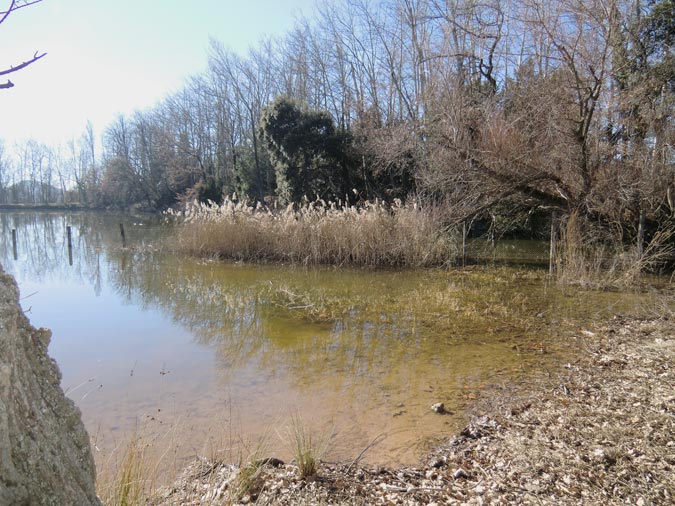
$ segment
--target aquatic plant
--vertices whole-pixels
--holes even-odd
[[[321,264],[336,265],[419,267],[448,264],[455,261],[459,253],[458,235],[443,225],[443,209],[433,207],[422,208],[415,203],[404,204],[397,199],[392,205],[379,201],[363,203],[357,206],[318,200],[298,206],[290,205],[284,209],[276,209],[237,200],[235,195],[221,204],[192,202],[180,214],[184,224],[178,228],[176,244],[179,250],[201,256],[213,256],[237,260],[264,261],[311,265]]]

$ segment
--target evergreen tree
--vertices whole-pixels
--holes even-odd
[[[282,203],[298,202],[305,196],[309,198],[319,197],[326,199],[342,198],[354,186],[353,163],[351,153],[351,137],[348,132],[337,130],[329,114],[322,111],[305,111],[295,102],[285,97],[278,97],[263,113],[260,128],[261,137],[268,152],[276,173],[277,193]]]

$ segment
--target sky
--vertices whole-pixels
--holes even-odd
[[[30,138],[52,145],[63,143],[82,134],[89,119],[97,136],[119,114],[150,107],[172,92],[179,89],[188,77],[206,69],[209,39],[213,37],[242,55],[266,36],[280,36],[289,31],[298,17],[313,13],[313,0],[44,0],[40,3],[13,12],[0,27],[0,70],[31,58],[36,51],[48,53],[46,57],[18,72],[7,76],[16,85],[8,90],[0,90],[0,138],[9,149],[17,142]],[[10,2],[0,0],[0,11],[4,11]]]

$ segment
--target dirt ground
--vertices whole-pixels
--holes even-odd
[[[480,504],[591,504],[675,504],[675,311],[665,311],[659,318],[644,320],[616,318],[589,331],[580,331],[574,344],[582,348],[575,363],[563,364],[526,388],[494,399],[479,408],[490,416],[475,416],[465,429],[442,444],[418,466],[393,469],[364,467],[353,461],[337,464],[322,463],[316,476],[302,479],[294,464],[248,466],[242,470],[222,463],[203,460],[194,462],[172,488],[162,490],[155,502],[161,505],[208,505],[246,503],[287,505],[306,504],[405,505]]]

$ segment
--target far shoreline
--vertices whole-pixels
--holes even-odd
[[[102,211],[105,209],[95,208],[81,204],[70,203],[66,204],[60,203],[46,203],[42,204],[28,203],[4,203],[0,205],[0,211],[78,211],[83,211],[87,210],[96,211]]]

